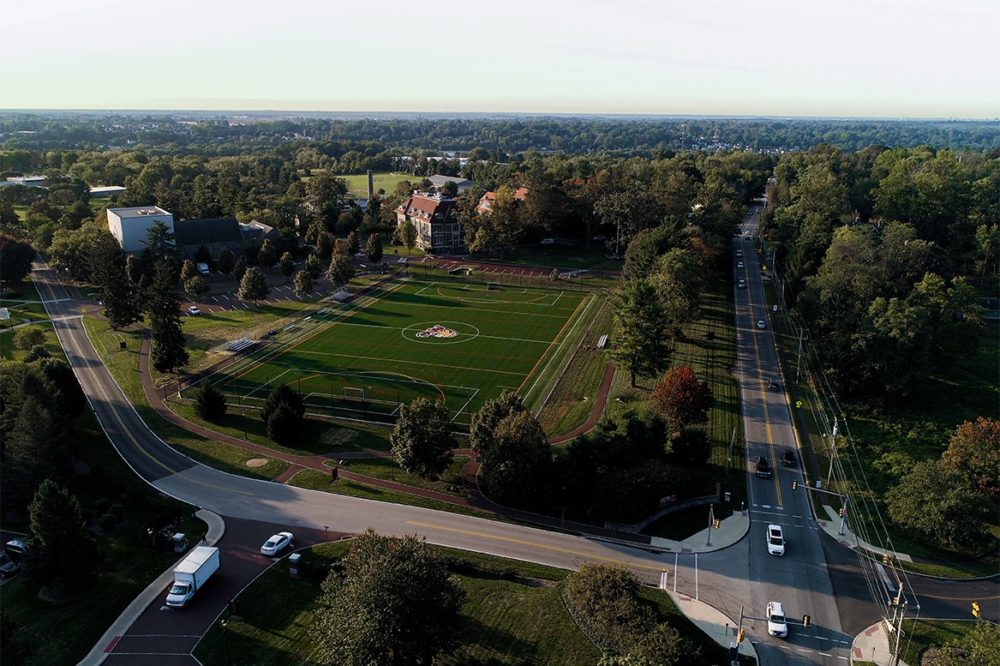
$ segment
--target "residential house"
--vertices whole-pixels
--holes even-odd
[[[496,193],[493,191],[488,191],[481,197],[477,206],[477,213],[482,214],[490,211],[496,198]],[[514,195],[515,205],[518,205],[526,201],[528,194],[528,188],[523,187],[515,190]]]

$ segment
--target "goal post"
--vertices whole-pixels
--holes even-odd
[[[343,386],[343,397],[348,400],[359,400],[364,401],[366,397],[365,388],[363,387],[355,387]]]

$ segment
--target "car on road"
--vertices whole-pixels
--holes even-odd
[[[553,238],[546,238],[542,239],[540,244],[543,245],[551,245],[555,244],[555,239]]]
[[[766,329],[767,325],[765,320],[761,319],[756,321],[756,327],[759,329]]]
[[[783,465],[787,467],[794,467],[796,464],[796,460],[795,455],[790,448],[783,449],[781,460]]]
[[[272,557],[277,555],[287,548],[292,546],[294,542],[293,534],[289,532],[281,532],[270,537],[261,547],[260,551],[262,555]]]
[[[777,390],[781,387],[778,381],[774,379],[769,379],[768,382],[768,389],[771,390]]]
[[[769,524],[767,528],[767,546],[769,555],[783,556],[785,549],[782,526],[775,524]]]
[[[744,279],[739,279],[738,282],[737,287],[741,289],[746,289],[746,283]]]
[[[757,456],[755,463],[755,473],[758,478],[770,478],[772,475],[772,470],[767,458],[764,456]]]
[[[196,306],[191,306],[187,308],[187,310],[188,315],[195,316],[202,314],[201,313],[200,309]]]
[[[736,250],[735,256],[738,258],[743,258],[743,251],[738,249],[739,250]]]
[[[768,634],[772,636],[784,638],[788,636],[788,627],[781,602],[772,601],[767,604],[766,613]]]
[[[737,267],[738,269],[742,269],[745,268],[745,265],[743,261],[739,261],[738,263],[737,261]]]

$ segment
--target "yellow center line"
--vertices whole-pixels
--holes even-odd
[[[756,325],[753,318],[753,304],[752,289],[748,288],[747,290],[751,331],[753,338],[754,348],[757,365],[758,381],[760,388],[764,413],[764,422],[767,433],[768,444],[771,455],[771,462],[778,506],[783,507],[783,503],[779,479],[779,468],[768,405],[768,395],[761,372],[762,368]],[[749,268],[744,268],[746,274],[749,279]]]
[[[450,527],[417,521],[407,521],[407,525],[455,533],[502,542],[514,544],[576,556],[588,559],[617,563],[621,564],[621,558],[604,557],[581,551],[559,547],[513,537],[502,536],[471,530]],[[659,572],[663,571],[663,565],[656,566],[639,563],[633,560],[628,563],[629,567]]]

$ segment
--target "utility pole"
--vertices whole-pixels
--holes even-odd
[[[800,327],[799,332],[797,349],[796,372],[796,382],[799,382],[801,377],[801,360],[802,356],[803,336],[804,329]]]
[[[838,427],[838,417],[835,417],[831,438],[831,450],[829,471],[828,472],[827,485],[830,486],[832,479],[833,468],[837,450],[837,438],[839,434]]]
[[[711,533],[714,526],[714,505],[710,505],[709,517],[708,522],[708,534],[706,543],[706,547],[711,545]]]

